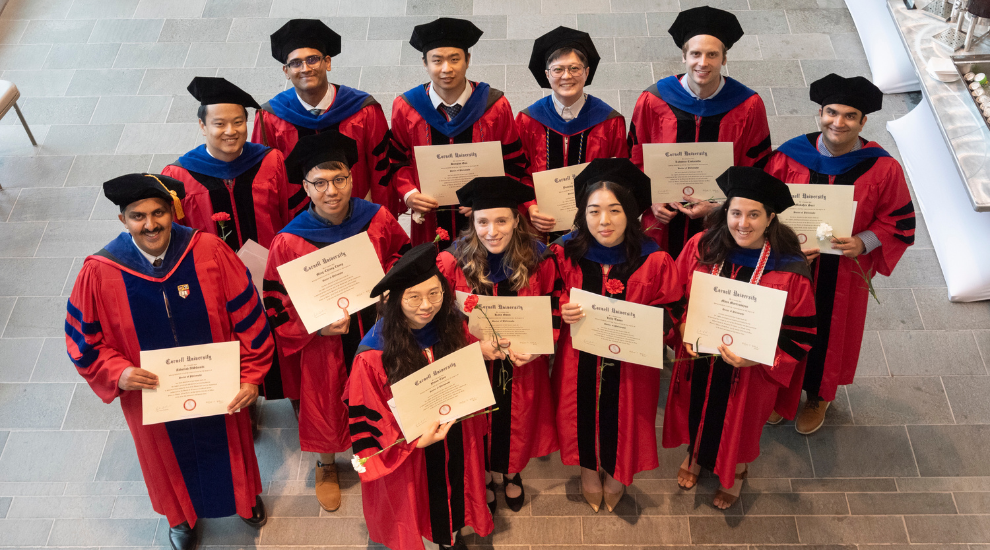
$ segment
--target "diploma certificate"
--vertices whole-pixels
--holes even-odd
[[[653,203],[684,202],[684,195],[701,200],[724,200],[724,195],[716,183],[716,178],[733,165],[733,144],[729,142],[706,142],[702,143],[665,143],[643,144],[644,172],[651,178],[652,196]]]
[[[527,354],[554,354],[554,348],[550,296],[520,297],[478,296],[479,301],[469,316],[469,331],[477,338],[488,341],[493,338],[492,327],[503,338],[510,339],[512,351]],[[457,290],[456,301],[463,312],[465,299],[471,295]]]
[[[663,332],[665,311],[660,308],[619,300],[573,288],[570,292],[570,302],[581,304],[585,317],[570,326],[572,345],[575,349],[596,355],[651,367],[662,368],[664,355]]]
[[[475,342],[428,365],[416,372],[391,385],[395,408],[403,436],[410,443],[422,435],[432,422],[444,423],[469,415],[496,403],[479,343]]]
[[[259,296],[263,296],[263,279],[266,267],[269,251],[258,243],[250,239],[238,250],[237,255],[249,270],[253,282],[258,292]]]
[[[234,341],[140,352],[140,368],[158,375],[159,385],[156,389],[142,389],[143,425],[223,414],[227,414],[227,407],[240,390],[240,342]]]
[[[818,242],[817,229],[822,222],[832,226],[834,237],[845,238],[852,236],[854,213],[854,185],[788,184],[795,205],[780,213],[780,221],[794,230],[803,248],[819,247],[822,254],[830,254],[841,255],[841,251],[832,249],[829,241]]]
[[[369,296],[375,284],[385,276],[377,253],[366,231],[276,267],[295,308],[307,331],[313,333],[342,318],[344,309],[352,314],[378,301]]]
[[[768,365],[773,365],[787,295],[786,291],[768,288],[696,271],[693,275],[692,285],[688,305],[684,342],[697,346],[697,351],[703,353],[718,353],[717,346],[724,343],[737,355],[745,359]]]
[[[425,146],[414,146],[414,152],[421,192],[437,200],[441,206],[459,204],[455,191],[475,177],[505,176],[501,143],[497,141],[487,142]]]
[[[540,213],[554,216],[556,222],[552,231],[568,231],[572,228],[577,209],[573,180],[589,163],[585,163],[577,165],[539,172],[533,174],[534,189]]]

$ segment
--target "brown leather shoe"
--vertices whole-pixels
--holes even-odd
[[[341,501],[341,497],[337,467],[335,463],[323,464],[318,461],[315,470],[315,490],[318,501],[323,509],[329,511],[335,511],[340,507]]]
[[[772,412],[766,423],[770,425],[776,425],[781,423],[785,419],[775,411]]]
[[[797,432],[803,435],[809,435],[820,429],[824,422],[826,412],[831,402],[822,400],[819,396],[809,396],[798,416],[795,423],[795,428]]]

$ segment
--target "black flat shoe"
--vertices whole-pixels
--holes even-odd
[[[176,527],[170,527],[169,532],[169,541],[173,550],[195,550],[198,543],[196,535],[193,529],[189,526],[188,522],[184,522]]]
[[[505,499],[507,506],[514,512],[518,512],[524,504],[525,492],[521,481],[520,474],[516,473],[514,477],[510,479],[510,478],[503,476],[503,489],[506,489],[509,484],[513,484],[521,488],[521,492],[518,497],[510,498],[506,491]]]
[[[240,518],[250,526],[256,528],[261,528],[267,523],[268,515],[264,503],[259,494],[256,498],[256,504],[252,509],[252,518]]]
[[[497,508],[497,496],[495,491],[496,489],[496,483],[492,475],[492,481],[486,485],[486,490],[491,491],[493,496],[491,501],[487,501],[488,506],[491,514],[494,518],[494,514]],[[487,500],[487,494],[485,499]]]
[[[457,535],[453,545],[449,546],[441,544],[438,545],[441,550],[468,550],[468,547],[464,541],[462,535]]]

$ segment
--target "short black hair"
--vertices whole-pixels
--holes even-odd
[[[197,111],[198,118],[202,121],[204,125],[207,123],[206,118],[208,111],[209,105],[200,105]],[[247,107],[242,106],[244,113],[245,119],[249,118]]]
[[[549,69],[550,63],[562,57],[571,53],[576,54],[579,59],[586,68],[589,65],[587,57],[583,52],[576,48],[565,46],[566,47],[559,48],[552,52],[547,59],[546,64],[546,68]]]
[[[426,62],[428,53],[433,50],[429,50],[422,53],[422,59],[424,63]],[[462,48],[457,48],[462,50],[465,54],[465,58],[469,58],[470,56],[470,51]],[[455,46],[449,46],[452,47],[457,47]],[[439,49],[437,48],[432,48],[435,49]]]

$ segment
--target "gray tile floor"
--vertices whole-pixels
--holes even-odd
[[[560,24],[589,30],[604,58],[593,91],[629,117],[639,91],[677,68],[679,55],[665,32],[678,10],[708,3],[735,11],[749,34],[730,52],[728,73],[757,89],[767,104],[774,144],[816,128],[806,90],[809,82],[832,71],[870,76],[862,47],[842,0],[87,0],[10,0],[0,17],[0,76],[20,86],[22,107],[41,146],[33,149],[12,112],[0,123],[0,451],[0,546],[163,547],[167,525],[150,508],[131,440],[117,405],[104,406],[81,380],[65,355],[62,329],[65,301],[84,256],[99,249],[120,230],[114,209],[99,193],[100,182],[124,172],[156,171],[199,142],[194,103],[184,90],[193,75],[225,76],[264,100],[282,90],[286,81],[270,56],[266,36],[291,16],[324,17],[344,38],[343,53],[335,59],[332,80],[373,92],[388,112],[395,95],[426,79],[417,54],[406,42],[412,26],[442,14],[468,16],[486,31],[469,74],[504,90],[517,110],[542,96],[525,67],[533,38]],[[876,279],[881,305],[871,304],[857,383],[841,391],[824,429],[808,439],[788,425],[767,428],[740,506],[722,514],[709,505],[716,481],[706,477],[695,493],[679,493],[674,480],[683,450],[661,451],[661,468],[641,475],[615,514],[592,514],[580,498],[574,470],[562,467],[557,457],[534,461],[524,474],[529,499],[519,514],[498,512],[497,533],[475,547],[554,549],[614,546],[735,548],[990,549],[990,375],[990,307],[986,304],[951,304],[923,222],[917,240],[891,278]],[[312,493],[312,456],[299,452],[295,419],[284,401],[263,406],[263,431],[257,447],[271,520],[259,536],[234,519],[204,521],[204,545],[368,548],[357,479],[345,464],[343,507],[332,515],[321,511]],[[885,110],[870,117],[865,134],[897,154],[884,122],[905,114],[920,98],[910,94],[885,97]]]

